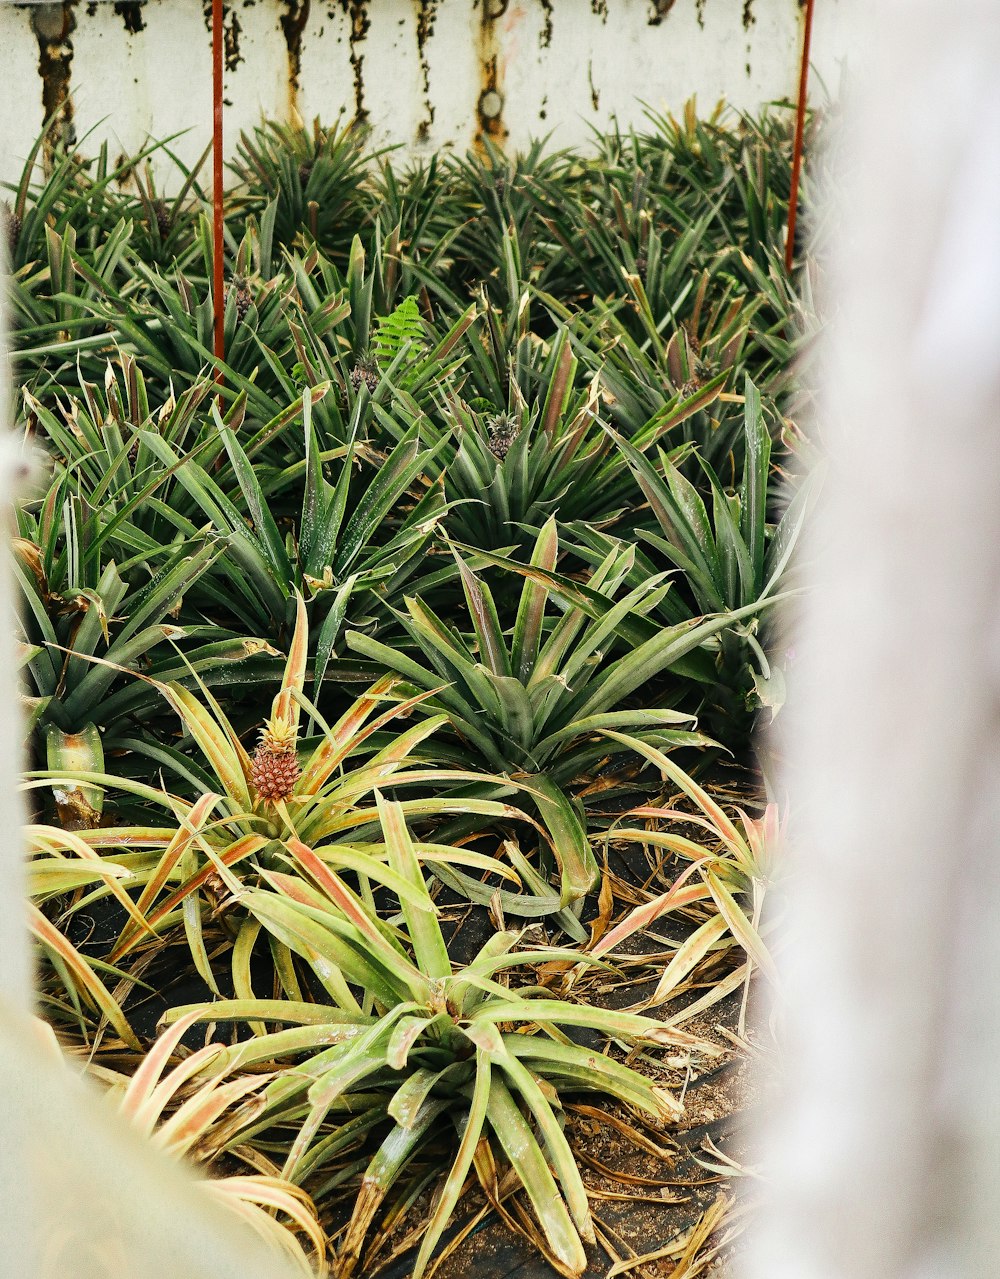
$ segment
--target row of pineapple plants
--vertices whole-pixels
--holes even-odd
[[[465,1189],[521,1188],[557,1270],[581,1274],[595,1230],[566,1130],[563,1098],[592,1089],[662,1124],[678,1116],[680,1101],[655,1081],[657,1045],[704,1058],[716,1051],[679,1024],[773,965],[757,925],[776,837],[775,810],[733,818],[694,777],[723,751],[745,760],[753,721],[781,705],[782,675],[772,611],[795,590],[792,556],[812,499],[795,364],[815,321],[781,264],[791,140],[782,118],[699,121],[693,113],[604,139],[589,157],[537,148],[512,161],[495,152],[410,165],[369,151],[356,131],[267,125],[241,140],[226,215],[225,361],[213,358],[210,225],[198,172],[180,167],[160,195],[148,161],[171,156],[166,143],[116,169],[40,140],[6,209],[20,430],[47,461],[18,518],[13,561],[22,602],[33,923],[43,956],[42,1012],[127,1099],[166,1071],[155,1112],[182,1149],[239,1182],[285,1253],[344,1275],[374,1272],[373,1229],[431,1192],[412,1274],[427,1274]],[[599,1008],[536,980],[544,964],[615,972],[619,945],[668,914],[685,933],[656,985],[655,1007],[707,984],[710,991],[665,1020]],[[665,892],[642,891],[611,925],[608,850],[637,842],[667,863]],[[497,925],[478,955],[463,964],[447,951],[440,895],[487,912]],[[152,1051],[134,1009],[187,972],[202,982],[202,1001],[165,1007],[165,1032]],[[81,942],[81,922],[98,911],[110,931],[100,946]],[[579,1046],[572,1027],[602,1035],[603,1054]]]

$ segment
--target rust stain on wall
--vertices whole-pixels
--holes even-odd
[[[223,4],[222,10],[223,32],[223,56],[226,70],[235,71],[243,60],[240,48],[240,39],[242,32],[242,26],[231,4]],[[202,7],[206,29],[211,38],[213,27],[212,17],[213,13],[212,0],[203,0]],[[227,105],[231,105],[228,99],[224,99]]]
[[[364,70],[364,51],[358,47],[366,40],[371,24],[368,12],[368,4],[363,0],[341,0],[342,11],[350,18],[349,48],[353,75],[355,106],[354,124],[364,125],[368,119],[368,112],[365,103]]]
[[[648,20],[648,26],[657,26],[667,17],[674,6],[676,0],[652,0],[652,12]]]
[[[501,148],[509,132],[504,124],[503,67],[496,23],[507,13],[508,0],[482,0],[482,16],[479,35],[481,72],[480,77],[480,93],[477,105],[478,125],[475,140],[476,148],[482,150],[486,138]]]
[[[541,7],[544,19],[544,23],[540,41],[540,48],[548,48],[551,44],[553,33],[553,5],[552,0],[540,0]]]
[[[743,27],[748,36],[752,28],[756,23],[756,17],[753,12],[753,0],[745,0],[742,13],[742,19]],[[751,59],[752,47],[749,37],[746,46],[746,52],[745,73],[748,79],[752,79],[752,64]]]
[[[435,117],[435,109],[430,92],[430,69],[427,54],[427,43],[433,35],[439,0],[416,0],[417,20],[416,38],[423,93],[424,117],[419,123],[416,134],[418,142],[426,141]]]
[[[73,106],[70,90],[73,51],[72,34],[76,26],[75,0],[67,0],[62,5],[51,4],[33,10],[31,19],[39,50],[38,70],[42,85],[42,99],[45,119],[53,121],[53,128],[46,138],[45,149],[50,152],[52,143],[58,140],[71,146],[75,141],[75,131],[73,125]]]
[[[145,24],[142,14],[143,4],[135,0],[116,0],[114,7],[115,13],[122,18],[126,32],[130,34],[137,34],[145,29]]]
[[[234,11],[230,16],[229,26],[224,26],[223,38],[224,42],[224,62],[227,70],[234,71],[243,60],[240,50],[240,37],[243,31],[237,15]]]
[[[287,50],[289,93],[290,107],[295,107],[300,78],[302,41],[304,29],[309,16],[311,0],[283,0],[285,12],[281,15],[279,20]]]

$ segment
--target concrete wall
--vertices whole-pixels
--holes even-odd
[[[677,111],[692,94],[705,112],[721,97],[744,109],[795,94],[802,24],[801,0],[369,0],[233,0],[225,6],[227,128],[229,140],[262,117],[361,117],[369,123],[377,144],[402,144],[417,154],[445,146],[464,148],[486,133],[512,148],[552,131],[555,146],[584,143],[591,125],[639,122],[646,104]],[[210,0],[64,0],[0,0],[0,181],[14,178],[46,115],[58,110],[87,151],[106,135],[115,155],[137,150],[147,138],[189,129],[176,150],[192,161],[209,140],[211,123]],[[843,0],[824,0],[814,33],[814,64],[835,87],[844,46]]]

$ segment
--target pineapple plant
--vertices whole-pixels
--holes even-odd
[[[635,556],[631,548],[615,543],[591,575],[585,592],[557,572],[561,552],[557,521],[552,515],[536,536],[528,568],[508,557],[482,553],[476,558],[523,577],[512,630],[502,625],[496,597],[478,571],[453,547],[469,623],[455,628],[418,597],[408,597],[400,620],[413,646],[407,653],[354,630],[346,634],[348,648],[426,694],[417,712],[422,716],[448,718],[452,742],[442,733],[437,754],[515,780],[547,835],[560,879],[560,908],[576,904],[600,882],[600,872],[588,835],[587,803],[608,801],[612,759],[625,756],[614,783],[624,794],[634,783],[635,758],[652,746],[661,751],[709,744],[694,728],[694,717],[666,705],[635,709],[629,699],[663,672],[672,673],[666,690],[671,699],[697,649],[759,607],[670,624],[649,619],[672,589],[667,572],[648,576],[634,586],[627,581]],[[479,887],[453,868],[438,873],[449,885],[474,894]],[[563,910],[558,925],[579,936],[577,925]],[[588,791],[598,766],[606,784]]]
[[[364,151],[364,129],[350,125],[323,127],[317,119],[311,127],[267,122],[240,136],[233,167],[244,185],[239,212],[260,219],[269,205],[274,204],[274,245],[291,246],[300,232],[306,229],[324,255],[340,261],[346,260],[354,229],[363,221],[364,190],[371,154]]]
[[[132,423],[136,401],[122,403],[90,386],[90,409],[101,425],[79,410],[71,419],[73,427],[49,437],[76,446],[72,456],[59,460],[46,491],[18,509],[12,561],[20,609],[19,628],[35,761],[54,771],[104,772],[105,757],[143,759],[144,743],[156,738],[155,719],[162,700],[150,680],[160,676],[190,681],[195,665],[199,678],[211,684],[222,673],[240,678],[260,642],[204,623],[201,614],[184,606],[185,597],[224,551],[222,540],[208,536],[173,538],[155,523],[148,532],[127,513],[136,509],[132,467],[132,449],[122,425]],[[74,828],[98,824],[100,805],[86,785],[75,790],[56,786],[53,796],[61,821]],[[33,397],[28,398],[36,430],[60,427],[60,420]],[[90,499],[88,475],[104,485],[102,503]],[[141,376],[129,366],[137,394]],[[160,765],[165,758],[151,747]]]
[[[554,510],[565,523],[581,519],[603,524],[613,519],[630,503],[635,483],[612,455],[602,424],[602,406],[592,376],[588,384],[577,372],[579,364],[568,329],[562,326],[546,345],[517,340],[508,346],[501,338],[492,354],[483,349],[495,327],[488,323],[478,332],[470,328],[466,345],[468,376],[461,395],[447,404],[446,419],[451,428],[443,461],[445,496],[453,506],[448,516],[448,534],[455,540],[493,552],[516,543],[526,548]],[[438,429],[432,421],[422,424],[422,430],[432,441]]]

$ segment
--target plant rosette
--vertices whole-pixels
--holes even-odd
[[[413,1276],[422,1276],[472,1171],[488,1187],[497,1161],[510,1167],[526,1193],[557,1264],[573,1275],[585,1269],[584,1243],[595,1238],[585,1188],[563,1128],[562,1095],[595,1090],[660,1120],[678,1116],[681,1103],[637,1071],[574,1041],[566,1031],[583,1027],[624,1043],[667,1044],[712,1057],[718,1050],[692,1035],[641,1016],[564,1002],[537,986],[509,987],[497,979],[508,970],[545,961],[602,962],[567,948],[514,951],[519,933],[497,932],[466,967],[454,970],[400,804],[378,799],[388,859],[370,867],[372,878],[397,897],[403,931],[384,920],[305,844],[288,841],[299,875],[266,872],[269,889],[247,890],[242,902],[269,933],[303,960],[333,1000],[333,1007],[300,1001],[239,1000],[171,1010],[168,1020],[197,1013],[203,1020],[294,1023],[287,1029],[262,1034],[227,1049],[212,1063],[211,1071],[235,1071],[292,1053],[306,1055],[298,1064],[277,1072],[261,1093],[265,1107],[231,1140],[242,1143],[292,1127],[296,1130],[280,1175],[296,1184],[308,1183],[318,1204],[340,1176],[323,1179],[324,1168],[341,1155],[353,1132],[390,1124],[363,1177],[362,1188],[340,1248],[338,1275],[350,1275],[361,1264],[364,1239],[388,1192],[414,1160],[426,1160],[438,1146],[442,1127],[454,1124],[453,1157],[424,1232]],[[344,1137],[343,1115],[368,1116]]]

